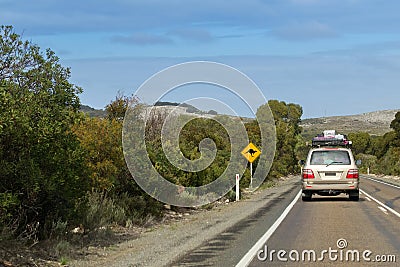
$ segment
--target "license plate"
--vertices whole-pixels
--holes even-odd
[[[325,173],[325,176],[336,176],[336,173]]]

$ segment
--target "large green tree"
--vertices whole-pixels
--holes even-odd
[[[301,106],[293,103],[285,103],[284,101],[270,100],[268,104],[273,114],[276,128],[276,139],[277,137],[275,157],[270,173],[270,176],[275,177],[279,177],[298,172],[299,172],[297,154],[301,140],[300,136],[302,129],[299,125],[303,111]]]
[[[11,26],[0,26],[0,33],[0,188],[0,226],[10,228],[14,234],[23,237],[44,237],[54,221],[61,220],[65,221],[71,218],[75,203],[86,191],[87,180],[85,176],[85,169],[82,152],[78,140],[70,129],[79,117],[79,111],[80,103],[78,95],[82,90],[68,81],[70,77],[70,70],[62,66],[54,52],[49,49],[44,52],[36,45],[28,41],[23,41],[21,36],[17,34]]]
[[[352,148],[355,154],[366,153],[369,147],[371,142],[371,138],[369,134],[366,132],[360,132],[356,133],[349,133],[348,136],[349,140],[353,141],[352,142]]]
[[[380,145],[380,149],[378,150],[379,156],[378,154],[379,160],[378,162],[379,172],[390,175],[400,175],[400,112],[397,112],[393,120],[390,125],[393,131],[385,134],[382,138]]]
[[[390,126],[396,133],[400,135],[400,112],[397,112],[395,116],[395,119],[391,122]]]

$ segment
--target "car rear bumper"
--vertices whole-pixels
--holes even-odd
[[[359,182],[357,181],[350,181],[346,183],[316,183],[303,181],[302,184],[302,190],[313,191],[327,191],[331,190],[340,191],[344,191],[342,192],[357,190],[359,189]]]

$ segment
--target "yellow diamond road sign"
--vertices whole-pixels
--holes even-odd
[[[249,145],[244,148],[241,153],[251,164],[261,153],[261,152],[254,144],[250,143],[249,144]]]

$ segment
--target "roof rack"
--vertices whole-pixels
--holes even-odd
[[[312,139],[312,146],[315,147],[332,146],[336,146],[351,147],[352,143],[352,141],[348,140],[346,135],[340,134],[336,134],[336,130],[324,130],[322,134],[318,134],[317,136]]]

